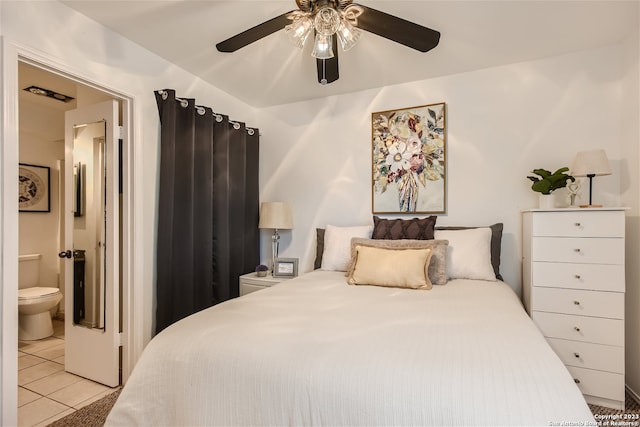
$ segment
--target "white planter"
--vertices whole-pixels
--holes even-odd
[[[544,194],[540,194],[539,197],[539,208],[542,209],[551,209],[555,208],[555,198],[553,194],[546,195]]]

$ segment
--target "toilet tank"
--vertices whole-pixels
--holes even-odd
[[[19,269],[18,274],[19,278],[18,287],[20,289],[28,288],[38,286],[39,278],[39,267],[41,255],[39,254],[26,254],[24,255],[19,255]]]

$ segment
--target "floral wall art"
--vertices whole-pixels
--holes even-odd
[[[446,119],[445,102],[397,110],[392,110],[372,113],[373,172],[372,193],[372,213],[390,214],[409,213],[446,213]]]

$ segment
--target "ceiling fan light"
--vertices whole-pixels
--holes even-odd
[[[337,32],[338,38],[344,51],[347,51],[356,45],[361,35],[361,30],[355,27],[347,20],[343,19]]]
[[[294,46],[302,49],[313,28],[311,19],[307,17],[301,17],[303,18],[296,19],[290,24],[285,27],[285,32]]]
[[[314,47],[313,51],[311,55],[318,59],[329,59],[334,57],[334,54],[332,44],[332,35],[324,35],[317,32],[315,39]]]

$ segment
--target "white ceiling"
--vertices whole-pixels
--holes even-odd
[[[62,0],[62,2],[226,92],[256,107],[270,106],[424,79],[546,57],[618,43],[628,37],[639,24],[639,1],[521,0],[485,1],[481,0],[463,1],[385,1],[363,0],[359,3],[440,31],[442,35],[439,46],[427,53],[421,53],[370,33],[364,33],[358,45],[347,52],[339,52],[340,80],[325,86],[318,84],[314,59],[310,55],[310,42],[304,51],[292,47],[283,31],[279,31],[233,53],[221,53],[216,50],[215,44],[266,20],[297,8],[294,0],[227,1],[213,0]]]

